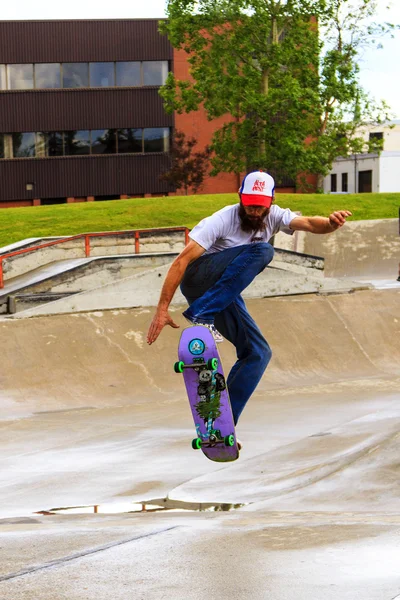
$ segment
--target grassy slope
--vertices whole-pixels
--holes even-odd
[[[219,194],[213,195],[170,197],[58,205],[27,208],[14,208],[0,209],[0,247],[30,237],[69,235],[85,232],[108,231],[141,228],[184,226],[192,227],[200,220],[226,205],[237,203],[237,194]],[[283,208],[288,207],[305,215],[327,215],[334,210],[347,209],[352,211],[354,220],[393,218],[399,217],[400,194],[381,194],[337,195],[323,195],[277,194],[276,203]]]

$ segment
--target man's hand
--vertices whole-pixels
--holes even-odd
[[[148,332],[147,339],[148,344],[151,345],[158,337],[160,333],[164,326],[168,325],[174,328],[179,328],[180,326],[173,321],[169,314],[167,310],[162,310],[158,309],[153,319]]]
[[[341,210],[343,211],[336,211],[332,213],[329,217],[329,221],[333,231],[341,227],[346,223],[346,219],[350,216],[352,216],[352,212],[345,210]]]

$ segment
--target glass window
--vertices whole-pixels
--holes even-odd
[[[89,87],[89,72],[88,63],[63,63],[62,67],[63,77],[63,88],[72,88]]]
[[[36,150],[37,156],[49,157],[56,156],[63,156],[63,132],[42,132],[37,134],[36,145]]]
[[[48,63],[44,64],[35,64],[35,83],[36,89],[53,89],[61,87],[61,71],[59,63]]]
[[[116,62],[117,86],[141,86],[141,73],[140,62]]]
[[[118,139],[118,153],[139,153],[143,152],[142,144],[143,130],[141,129],[122,129],[117,131]]]
[[[0,134],[0,159],[5,158],[4,141],[4,136],[1,132]]]
[[[83,155],[90,154],[90,132],[87,130],[80,131],[68,131],[64,133],[65,155]]]
[[[36,142],[36,137],[34,132],[27,133],[12,133],[13,158],[26,157],[34,157],[36,154],[35,150]]]
[[[331,192],[336,192],[337,190],[337,174],[331,174]]]
[[[115,77],[114,62],[99,62],[97,63],[90,63],[90,87],[111,87],[115,86]]]
[[[369,135],[369,140],[376,139],[383,139],[383,132],[370,132]]]
[[[92,154],[111,154],[116,153],[116,130],[112,129],[106,129],[104,130],[94,130],[91,132],[92,136]]]
[[[6,67],[4,64],[0,64],[0,90],[5,90],[7,89],[6,82]]]
[[[168,152],[169,148],[169,128],[145,128],[144,131],[144,152]]]
[[[146,62],[143,62],[143,85],[148,86],[159,86],[164,85],[168,74],[168,61],[150,61]]]
[[[342,191],[344,192],[348,192],[348,173],[342,173]]]
[[[13,64],[7,66],[8,74],[8,89],[14,90],[25,89],[33,89],[33,64]]]

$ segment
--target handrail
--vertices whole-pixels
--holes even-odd
[[[140,254],[140,234],[145,233],[166,233],[178,231],[182,231],[185,232],[185,245],[187,245],[189,240],[189,228],[185,227],[173,227],[171,228],[159,228],[149,229],[129,230],[106,232],[83,233],[48,242],[20,250],[10,252],[0,256],[0,289],[4,288],[3,261],[12,257],[38,251],[42,249],[79,239],[84,239],[85,247],[85,256],[89,258],[91,249],[90,244],[90,238],[95,237],[101,237],[127,235],[131,235],[134,237],[135,245],[135,254]]]

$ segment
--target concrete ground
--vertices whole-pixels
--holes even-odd
[[[239,461],[226,466],[208,461],[190,446],[194,430],[181,377],[171,371],[177,353],[178,331],[166,329],[154,346],[148,347],[144,340],[153,309],[128,309],[0,321],[2,340],[0,456],[0,598],[6,600],[126,600],[196,600],[200,597],[266,600],[382,600],[400,599],[400,291],[399,287],[323,296],[311,295],[248,300],[248,306],[273,349],[273,361],[244,412],[237,431],[244,444]],[[154,512],[127,512],[168,498],[164,505],[179,508]],[[234,351],[227,341],[220,347],[225,370],[234,362]],[[181,306],[172,309],[182,328]],[[220,510],[182,510],[212,505]]]

